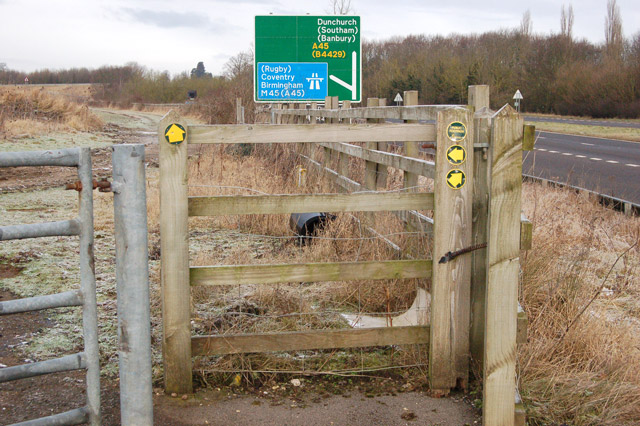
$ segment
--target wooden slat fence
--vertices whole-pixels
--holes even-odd
[[[470,105],[380,107],[381,100],[369,99],[369,108],[354,108],[349,103],[340,108],[335,98],[326,99],[327,109],[301,109],[295,106],[278,105],[271,108],[271,124],[187,125],[173,112],[164,117],[159,128],[160,159],[162,284],[163,300],[163,348],[166,392],[190,393],[192,356],[409,344],[429,344],[429,377],[432,390],[446,395],[455,386],[467,387],[471,359],[483,366],[485,384],[484,418],[499,419],[497,424],[513,424],[514,418],[515,365],[516,335],[526,339],[526,331],[517,330],[527,319],[516,312],[518,251],[525,240],[530,243],[530,222],[520,219],[518,163],[521,165],[522,121],[508,105],[495,114],[488,109],[488,86],[471,86]],[[431,278],[430,319],[418,326],[191,337],[190,322],[190,287],[238,284],[266,284],[300,282],[397,279]],[[319,212],[392,211],[414,229],[430,231],[434,260],[417,255],[401,260],[292,264],[188,267],[187,221],[194,216]],[[321,172],[344,191],[359,193],[196,197],[187,197],[187,148],[189,144],[226,144],[249,143],[291,143],[307,164]],[[386,187],[387,168],[401,169],[406,176],[404,192],[379,192]],[[446,253],[489,241],[489,248],[442,263],[437,260]],[[164,139],[165,128],[174,123],[183,125],[187,136],[181,144],[170,144]],[[366,162],[363,183],[350,177],[348,163],[351,156]],[[466,151],[466,160],[458,165],[447,160],[447,150],[457,144]],[[456,190],[446,184],[447,177],[452,170],[464,172],[467,182]],[[467,136],[459,141],[449,133],[451,123],[464,123]],[[416,190],[419,175],[435,181],[433,193]],[[435,148],[435,161],[427,160],[416,148],[424,142]],[[405,155],[387,151],[390,142],[405,147]],[[323,148],[324,159],[316,159],[310,145]],[[405,98],[417,104],[417,94],[405,93]],[[432,209],[433,219],[420,212]],[[369,232],[377,234],[374,224]]]

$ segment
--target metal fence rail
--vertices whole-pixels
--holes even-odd
[[[20,225],[0,227],[0,240],[7,240],[53,236],[65,236],[80,235],[80,290],[7,302],[0,302],[0,315],[65,306],[83,306],[83,314],[84,352],[56,359],[0,370],[0,382],[18,379],[56,372],[80,369],[86,369],[87,402],[85,407],[43,418],[20,423],[20,425],[70,425],[88,422],[93,426],[100,425],[100,408],[99,357],[97,331],[97,310],[93,247],[94,243],[93,226],[93,194],[91,158],[90,148],[74,148],[70,149],[45,151],[0,153],[0,167],[51,166],[77,167],[79,178],[82,184],[79,202],[79,218],[66,221],[38,224]]]

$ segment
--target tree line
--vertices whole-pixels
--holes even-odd
[[[585,40],[575,40],[572,35],[573,10],[562,8],[560,34],[532,35],[530,16],[524,15],[520,28],[495,31],[476,35],[431,36],[415,35],[379,41],[363,41],[362,50],[363,80],[363,98],[376,97],[391,99],[406,90],[418,90],[421,104],[466,104],[468,85],[487,84],[491,87],[492,108],[498,108],[511,100],[517,88],[524,96],[522,111],[600,117],[640,118],[640,32],[630,39],[623,38],[620,14],[614,0],[610,0],[605,27],[605,43],[598,45]],[[42,70],[26,74],[33,84],[60,83],[99,83],[94,95],[95,100],[126,105],[137,102],[156,103],[185,102],[188,90],[198,90],[199,107],[210,122],[231,122],[235,116],[235,97],[241,97],[246,103],[253,99],[253,56],[251,52],[241,52],[227,62],[222,75],[214,76],[206,71],[202,62],[190,71],[172,77],[168,72],[153,71],[134,63],[118,66],[108,66],[95,69]],[[0,83],[21,84],[26,75],[0,66]]]

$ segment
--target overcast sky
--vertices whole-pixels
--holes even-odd
[[[30,71],[45,68],[58,69],[84,66],[94,68],[104,65],[121,65],[133,61],[157,71],[167,70],[173,74],[191,70],[198,61],[203,61],[208,71],[218,74],[222,72],[224,63],[232,56],[251,47],[254,35],[254,14],[324,15],[328,11],[330,0],[0,0],[0,60],[12,69]],[[361,16],[362,36],[366,39],[380,39],[411,34],[441,35],[479,33],[492,30],[518,27],[524,11],[530,10],[534,33],[559,33],[561,1],[539,0],[452,0],[448,1],[410,0],[351,0],[355,14]],[[574,14],[574,37],[587,39],[595,43],[603,43],[606,0],[582,0],[573,2]],[[629,37],[640,31],[640,0],[618,0],[625,36]]]

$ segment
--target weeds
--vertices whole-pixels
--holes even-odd
[[[6,137],[25,137],[55,131],[67,130],[90,131],[101,129],[105,123],[92,113],[86,105],[80,105],[69,101],[59,96],[52,96],[42,91],[25,92],[21,91],[6,91],[0,95],[0,133],[4,133]]]
[[[529,318],[529,340],[519,348],[519,380],[530,424],[613,425],[633,425],[640,417],[640,374],[636,371],[640,358],[640,320],[637,295],[640,290],[640,259],[638,247],[640,219],[623,215],[600,206],[597,202],[563,189],[543,188],[535,184],[524,184],[524,210],[535,222],[533,247],[522,262],[523,274],[522,301]]]

